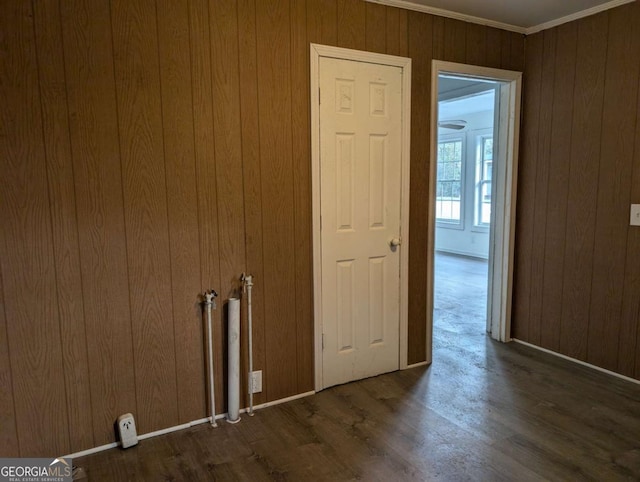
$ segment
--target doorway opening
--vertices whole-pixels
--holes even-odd
[[[505,342],[510,340],[511,290],[516,187],[521,73],[434,61],[432,83],[432,144],[430,172],[429,260],[427,361],[431,362],[434,325],[438,331],[440,344],[458,336],[483,336],[485,332],[495,339]]]
[[[440,73],[438,80],[438,107],[435,212],[434,301],[434,343],[446,343],[453,338],[476,344],[478,337],[491,329],[487,324],[487,296],[492,194],[493,152],[496,108],[498,81],[470,78]]]

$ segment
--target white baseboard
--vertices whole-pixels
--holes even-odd
[[[211,417],[207,417],[183,424],[139,435],[137,439],[142,440],[186,429],[198,425],[211,422]],[[62,458],[77,458],[93,454],[120,446],[120,441],[107,444],[63,456]],[[303,393],[277,400],[264,403],[254,406],[254,410],[258,410],[306,397],[315,394],[315,391],[309,391]],[[221,414],[216,414],[215,419],[218,420],[228,417],[226,412]],[[240,413],[248,413],[248,407],[240,410]]]
[[[510,341],[512,341],[537,350],[572,362],[592,369],[615,377],[635,384],[640,384],[640,380],[635,379],[597,366],[559,353],[534,345],[530,343],[526,342],[514,338]]]
[[[71,454],[63,456],[62,458],[71,458],[73,459],[89,455],[114,448],[118,447],[120,444],[119,442],[110,443],[81,451]]]
[[[314,395],[317,392],[313,391],[310,391],[284,398],[254,406],[254,410],[257,409],[261,409],[280,404]],[[241,410],[240,413],[245,413],[248,411],[248,407]]]
[[[417,368],[418,367],[425,366],[430,364],[430,362],[424,361],[423,362],[413,363],[415,364],[408,365],[405,369]]]
[[[446,248],[446,249],[441,248],[441,249],[436,248],[435,252],[447,255],[452,255],[475,259],[477,260],[488,261],[488,256],[466,251],[457,250],[453,249]]]

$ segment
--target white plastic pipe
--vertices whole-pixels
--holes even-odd
[[[239,413],[240,389],[240,300],[237,298],[230,298],[228,304],[228,408],[227,412],[228,416],[227,421],[234,424],[240,420]]]
[[[211,419],[210,423],[213,427],[217,427],[215,419],[215,391],[214,378],[213,345],[212,314],[212,308],[215,308],[215,298],[218,294],[213,290],[204,293],[207,318],[208,353],[209,381],[209,396]]]
[[[243,274],[242,278],[244,283],[244,287],[247,293],[247,309],[248,325],[247,329],[248,345],[248,381],[249,415],[254,416],[253,407],[253,367],[252,334],[252,288],[253,284],[252,279],[252,275],[247,275]]]

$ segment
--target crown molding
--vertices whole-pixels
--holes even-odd
[[[522,34],[525,34],[526,28],[516,26],[479,17],[477,17],[443,9],[414,3],[407,0],[364,0],[371,3],[375,3],[429,14],[487,26],[510,31]]]
[[[531,27],[522,27],[475,16],[463,14],[439,8],[414,3],[409,0],[366,0],[364,1],[435,15],[460,20],[467,22],[496,28],[519,33],[525,35],[529,35],[589,16],[632,2],[637,0],[612,0],[603,4]]]
[[[524,34],[529,35],[543,31],[567,23],[600,13],[604,11],[636,1],[637,0],[613,0],[606,3],[569,15],[535,26],[526,28]]]

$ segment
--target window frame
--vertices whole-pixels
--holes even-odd
[[[473,211],[472,230],[476,232],[485,232],[489,231],[491,224],[491,218],[488,223],[481,222],[481,211],[483,202],[482,197],[482,185],[487,183],[491,186],[490,191],[490,196],[493,196],[493,164],[496,156],[492,155],[491,164],[492,175],[490,180],[482,179],[484,170],[484,158],[484,142],[490,138],[494,144],[494,154],[495,152],[495,142],[493,129],[479,129],[475,136],[475,150],[476,154],[475,159],[474,174],[473,185],[474,183],[473,198]],[[492,198],[489,203],[492,208],[493,206]]]
[[[466,131],[461,131],[457,133],[443,134],[438,135],[436,145],[436,177],[435,182],[436,196],[435,216],[436,226],[449,229],[465,230],[465,202],[466,172],[465,174],[467,140],[466,137]],[[460,217],[458,222],[453,221],[449,221],[443,218],[438,218],[438,213],[437,206],[438,200],[437,193],[439,180],[437,175],[438,163],[437,154],[438,156],[438,148],[440,144],[455,142],[461,142],[460,191]]]

